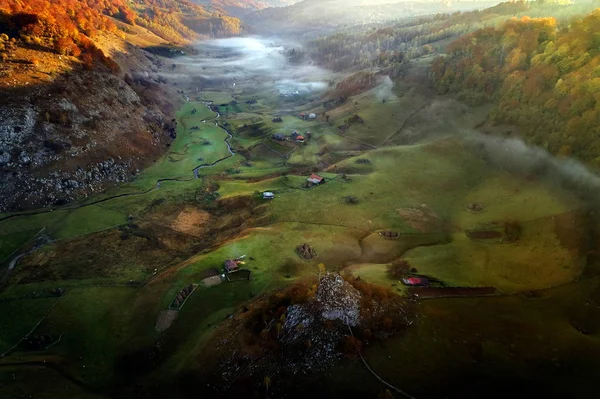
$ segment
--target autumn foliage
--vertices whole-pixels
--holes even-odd
[[[392,335],[403,332],[410,325],[415,313],[414,304],[408,299],[399,296],[387,287],[368,283],[359,277],[345,276],[345,280],[348,282],[362,294],[361,307],[361,328],[355,330],[355,334],[358,338],[366,340],[382,340]]]
[[[127,6],[122,0],[104,1],[92,1],[56,0],[52,1],[34,0],[21,1],[5,0],[0,0],[0,32],[22,41],[24,45],[29,45],[35,48],[52,50],[58,54],[80,58],[86,68],[90,69],[99,64],[107,66],[113,72],[118,71],[118,66],[93,43],[92,38],[100,31],[116,31],[116,25],[105,15],[120,15]]]
[[[530,19],[526,18],[509,20],[498,28],[482,29],[459,39],[448,48],[449,55],[437,59],[432,68],[432,77],[440,93],[455,92],[465,101],[475,104],[491,101],[496,105],[490,114],[492,121],[519,125],[524,136],[531,142],[546,148],[554,154],[563,155],[573,154],[586,161],[600,163],[600,143],[597,139],[600,128],[600,10],[596,10],[584,18],[572,21],[569,26],[559,27],[553,18]]]
[[[219,35],[238,34],[242,28],[239,20],[207,10],[186,0],[145,0],[134,2],[123,0],[0,0],[0,33],[21,40],[23,44],[39,49],[48,49],[61,55],[79,57],[87,69],[97,64],[103,64],[113,71],[118,69],[115,63],[103,54],[93,42],[99,32],[115,32],[119,29],[114,21],[119,20],[132,26],[139,25],[144,27],[166,40],[176,42],[197,39],[199,29],[208,30],[210,35]]]
[[[388,274],[391,278],[398,279],[402,278],[408,273],[411,268],[409,262],[403,259],[401,259],[394,262],[388,266],[387,270]]]

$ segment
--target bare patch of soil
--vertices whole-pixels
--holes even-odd
[[[206,287],[211,287],[215,286],[220,285],[223,281],[220,276],[212,276],[214,277],[209,277],[202,280],[202,285]]]
[[[433,232],[442,231],[445,227],[445,222],[437,215],[433,209],[429,208],[425,203],[416,207],[398,209],[400,216],[413,228],[421,232]]]
[[[208,220],[210,216],[208,212],[190,207],[186,207],[178,214],[176,218],[171,224],[171,228],[176,231],[182,233],[198,237],[201,236],[204,230],[203,226]]]
[[[164,310],[159,313],[156,322],[155,327],[156,332],[162,332],[168,329],[173,323],[177,319],[179,312],[175,310]]]

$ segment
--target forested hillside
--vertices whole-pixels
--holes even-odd
[[[0,0],[0,139],[0,210],[36,207],[67,202],[127,179],[161,155],[174,136],[173,115],[179,99],[173,82],[168,82],[164,75],[174,67],[160,59],[160,55],[182,54],[176,50],[198,39],[238,35],[241,31],[241,22],[218,9],[211,9],[183,0],[45,0]]]
[[[394,0],[368,1],[361,0],[325,1],[306,0],[283,8],[271,8],[258,11],[248,16],[245,21],[254,26],[259,33],[272,34],[297,34],[306,37],[326,31],[330,31],[356,26],[364,31],[366,24],[378,24],[437,13],[443,13],[483,8],[495,5],[499,2],[493,0],[477,1],[469,1],[453,3],[447,2],[427,2]]]
[[[600,166],[600,143],[597,138],[600,131],[600,9],[583,18],[574,20],[569,25],[559,25],[554,18],[531,19],[527,18],[509,20],[500,27],[483,29],[463,37],[450,45],[446,56],[437,59],[432,68],[432,76],[439,93],[456,93],[464,100],[472,104],[480,104],[490,100],[496,105],[490,115],[494,122],[515,124],[521,127],[522,134],[531,142],[544,147],[554,154],[573,155]]]
[[[472,105],[492,102],[496,105],[490,115],[491,122],[518,125],[525,138],[531,143],[545,148],[554,154],[572,154],[585,161],[600,164],[600,143],[596,138],[600,130],[600,112],[597,107],[600,97],[600,10],[583,17],[596,7],[591,3],[572,4],[567,2],[531,2],[518,1],[505,3],[483,10],[426,16],[404,20],[391,24],[377,24],[367,29],[354,27],[314,39],[307,48],[309,57],[333,71],[358,71],[367,69],[396,78],[404,75],[411,60],[427,54],[447,53],[433,62],[431,75],[439,94],[454,93],[460,99]]]
[[[117,31],[114,20],[120,20],[132,26],[141,25],[165,40],[179,42],[198,38],[200,33],[215,36],[226,36],[240,34],[241,24],[239,20],[229,17],[220,11],[211,11],[185,0],[145,0],[132,3],[122,0],[85,0],[81,1],[71,0],[30,0],[24,1],[0,0],[0,32],[13,36],[21,35],[27,41],[42,45],[45,39],[52,41],[61,52],[76,53],[75,47],[86,48],[86,41],[83,36],[92,37],[99,31]],[[184,19],[194,19],[196,28],[184,24]]]
[[[572,5],[563,5],[555,3],[515,1],[500,4],[487,9],[425,16],[414,18],[406,18],[398,22],[386,24],[378,24],[369,28],[355,27],[340,31],[332,35],[324,35],[313,40],[308,47],[311,58],[330,69],[337,71],[348,69],[385,68],[391,76],[397,75],[401,69],[401,63],[424,54],[444,51],[450,40],[473,31],[487,27],[497,27],[511,17],[535,16],[539,17],[552,16],[560,20],[588,12],[594,7],[590,4]]]

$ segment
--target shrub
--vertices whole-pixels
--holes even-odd
[[[349,335],[343,337],[340,343],[340,351],[347,355],[355,355],[359,353],[362,347],[362,341],[353,336]]]
[[[522,233],[522,227],[520,223],[516,221],[508,221],[510,222],[505,222],[504,228],[504,232],[506,240],[506,241],[511,242],[517,241],[520,237]]]
[[[410,269],[411,268],[409,262],[405,260],[401,259],[396,261],[390,265],[389,265],[387,270],[388,274],[391,278],[398,279],[405,275]]]

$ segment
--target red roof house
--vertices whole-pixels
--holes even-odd
[[[429,285],[429,281],[427,278],[419,277],[410,277],[406,278],[402,278],[402,282],[406,285],[413,286],[425,286]]]
[[[320,176],[315,174],[311,174],[311,176],[306,180],[316,185],[322,184],[325,183],[325,179],[324,178]]]

